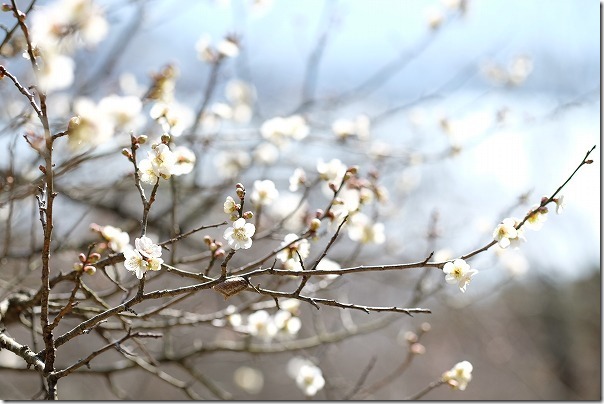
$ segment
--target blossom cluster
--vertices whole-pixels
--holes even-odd
[[[135,274],[138,279],[142,279],[145,273],[150,270],[153,271],[159,271],[163,263],[161,247],[153,243],[149,237],[144,236],[135,239],[135,249],[128,249],[124,251],[124,265],[127,270],[135,273]]]
[[[148,152],[148,158],[141,160],[138,165],[140,180],[145,183],[156,185],[160,178],[168,179],[173,175],[177,176],[190,173],[193,170],[196,159],[195,154],[190,150],[182,145],[172,150],[165,144],[161,143],[152,146],[152,150]]]

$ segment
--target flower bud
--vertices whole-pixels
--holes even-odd
[[[101,257],[101,255],[100,254],[95,252],[95,253],[90,254],[90,255],[88,258],[88,262],[91,263],[95,263],[99,261]]]
[[[359,167],[356,165],[352,166],[347,169],[347,172],[353,175],[356,175],[358,172]]]
[[[208,235],[207,235],[203,237],[203,240],[206,245],[210,246],[213,241],[212,238]]]
[[[137,142],[140,144],[145,144],[147,142],[148,138],[149,137],[145,135],[141,135],[137,137]]]
[[[315,212],[315,217],[320,219],[321,218],[324,216],[324,211],[321,209],[317,209]]]
[[[249,211],[247,211],[243,213],[243,217],[244,219],[249,220],[253,218],[253,212]]]
[[[170,143],[171,137],[169,134],[165,133],[161,135],[161,142],[164,144],[168,145]]]
[[[223,258],[226,254],[225,250],[221,248],[218,248],[214,253],[214,258]]]
[[[96,267],[89,265],[87,265],[83,267],[84,272],[85,272],[90,275],[94,275],[96,271]]]
[[[86,256],[85,254],[81,253],[78,255],[78,259],[83,263],[86,262],[87,257]]]
[[[424,354],[426,351],[425,347],[421,344],[416,342],[411,345],[409,349],[411,353],[418,355]]]
[[[420,329],[425,333],[430,331],[431,330],[431,326],[430,323],[426,322],[425,322],[421,324]]]
[[[81,271],[83,267],[82,263],[77,263],[77,262],[73,264],[73,270],[76,271]]]
[[[3,3],[1,7],[3,12],[8,12],[13,10],[11,9],[13,9],[11,5],[4,3]]]
[[[309,227],[312,232],[315,232],[320,228],[321,224],[321,220],[317,218],[313,218],[310,223],[310,225]]]
[[[411,331],[407,331],[404,335],[405,340],[411,343],[413,343],[417,342],[418,338],[417,334]]]
[[[132,159],[132,155],[130,151],[130,150],[126,149],[128,148],[123,148],[121,152],[121,154],[130,159]]]

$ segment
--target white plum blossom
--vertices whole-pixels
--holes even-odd
[[[564,199],[564,195],[560,195],[558,198],[554,198],[554,201],[556,205],[556,214],[561,214],[565,206]]]
[[[333,182],[337,185],[341,182],[347,170],[347,166],[338,159],[333,159],[325,163],[323,159],[319,159],[317,163],[317,170],[322,180]]]
[[[283,262],[283,269],[290,271],[303,271],[304,269],[301,262],[300,263],[299,259],[290,258]]]
[[[351,240],[360,242],[364,244],[381,244],[385,242],[384,225],[383,223],[373,223],[367,215],[359,212],[355,214],[350,218],[350,222],[348,226],[348,235]]]
[[[257,394],[261,392],[264,385],[264,378],[263,374],[260,370],[246,366],[242,366],[235,370],[233,375],[233,379],[236,385],[248,393],[253,394]]]
[[[108,241],[108,245],[110,249],[116,252],[124,252],[130,242],[130,236],[119,228],[107,225],[101,228],[101,235]]]
[[[108,24],[104,16],[103,10],[91,0],[59,0],[51,5],[40,9],[33,15],[31,29],[32,41],[38,46],[45,50],[57,51],[61,53],[71,53],[78,45],[93,46],[99,43],[106,35],[108,31]]]
[[[278,259],[285,263],[287,260],[292,259],[296,261],[300,260],[299,256],[303,259],[307,258],[310,252],[310,243],[305,238],[295,242],[293,241],[299,238],[295,233],[290,233],[285,236],[284,240],[281,244],[281,247],[289,246],[285,248],[276,255]]]
[[[154,167],[149,159],[144,159],[138,164],[139,174],[140,180],[145,183],[153,185],[156,184],[160,177],[159,176]]]
[[[263,142],[257,146],[254,150],[254,158],[258,163],[262,165],[269,166],[275,163],[279,156],[279,149],[273,144],[269,142]]]
[[[234,79],[229,81],[226,85],[225,89],[225,93],[226,97],[232,105],[237,105],[242,104],[251,105],[255,102],[256,98],[256,91],[254,87],[248,83],[238,79]]]
[[[259,337],[266,340],[269,340],[276,336],[278,332],[278,328],[275,323],[273,319],[267,311],[263,310],[258,310],[248,316],[247,321],[247,330],[251,335]]]
[[[454,261],[446,263],[443,268],[443,272],[446,274],[445,279],[447,283],[452,284],[457,284],[461,292],[465,293],[467,285],[470,283],[472,277],[478,273],[478,271],[474,269],[471,269],[469,265],[462,259],[455,259]]]
[[[182,134],[184,130],[192,125],[194,120],[194,114],[190,107],[175,101],[168,103],[161,101],[159,101],[154,103],[149,112],[150,117],[156,121],[161,125],[163,131],[168,133],[172,136],[178,137]],[[167,79],[166,82],[170,82]]]
[[[297,385],[308,398],[314,396],[325,386],[325,381],[323,377],[321,369],[309,360],[298,357],[293,357],[288,363],[288,373],[295,381]]]
[[[335,135],[340,139],[345,139],[350,136],[356,136],[360,139],[363,140],[368,138],[370,133],[370,121],[367,115],[362,114],[357,116],[354,120],[344,119],[338,119],[333,122],[331,128]]]
[[[463,361],[456,364],[451,370],[444,372],[442,376],[442,380],[453,388],[462,391],[466,389],[467,385],[472,379],[472,375],[473,367],[471,363],[467,361]]]
[[[140,125],[141,119],[142,103],[139,97],[133,96],[119,96],[114,94],[103,98],[99,102],[99,108],[104,111],[105,114],[113,120],[114,126],[124,129],[135,129]]]
[[[171,171],[172,175],[178,176],[190,173],[193,169],[195,165],[196,159],[195,153],[185,146],[176,146],[172,152],[174,155],[176,160],[173,167]]]
[[[526,227],[533,230],[540,230],[547,218],[547,208],[537,205],[532,207],[531,212],[526,221],[525,224]]]
[[[171,175],[177,160],[176,155],[171,151],[167,145],[162,143],[154,146],[151,151],[148,152],[148,157],[153,167],[158,175],[167,180]]]
[[[230,247],[235,250],[242,249],[249,249],[252,245],[252,237],[255,232],[255,228],[254,224],[246,223],[245,218],[241,218],[234,221],[232,226],[227,228],[224,232],[223,236],[228,243]]]
[[[226,179],[230,179],[236,177],[241,171],[249,166],[251,162],[251,159],[248,153],[240,150],[230,150],[218,153],[215,158],[215,163],[217,167],[217,171],[219,175]]]
[[[77,149],[86,146],[95,146],[106,142],[113,136],[114,132],[113,120],[97,105],[91,100],[87,98],[80,98],[75,101],[74,106],[75,117],[71,118],[68,127],[68,140],[69,146],[73,149]]]
[[[297,335],[297,334],[301,328],[301,320],[297,317],[293,315],[290,311],[284,310],[278,310],[273,317],[274,322],[278,329],[281,334],[286,337],[293,336]]]
[[[43,61],[38,76],[38,84],[41,90],[47,93],[67,88],[72,85],[74,78],[75,63],[71,57],[57,53],[51,52],[42,52],[42,57]]]
[[[515,220],[512,218],[505,218],[495,229],[493,233],[493,237],[498,243],[501,248],[506,248],[511,245],[511,240],[518,239],[518,231],[515,227]]]
[[[238,207],[234,200],[231,196],[227,196],[223,206],[224,213],[229,214],[235,213],[238,209]]]
[[[160,270],[164,260],[161,257],[161,247],[153,243],[151,239],[143,235],[141,238],[135,238],[135,249],[128,249],[124,251],[124,255],[125,259],[124,264],[127,270],[135,273],[135,274],[138,279],[142,279],[146,271],[156,271]]]
[[[300,185],[304,185],[306,182],[306,174],[303,168],[297,167],[292,175],[289,179],[289,190],[292,192],[296,192],[298,189]]]
[[[150,238],[145,236],[140,237],[142,238],[135,238],[135,247],[144,257],[151,258],[156,258],[160,257],[162,253],[161,246],[154,244]]]
[[[275,117],[264,122],[261,126],[260,131],[262,136],[279,147],[283,147],[288,144],[290,140],[302,140],[309,134],[309,128],[302,116],[298,115],[294,115],[289,117]]]
[[[280,195],[274,184],[272,180],[257,180],[254,181],[253,190],[251,197],[252,202],[257,206],[264,206],[269,205]]]

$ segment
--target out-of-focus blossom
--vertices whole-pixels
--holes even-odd
[[[385,242],[384,225],[383,223],[373,223],[369,217],[362,213],[356,213],[351,218],[348,227],[348,235],[351,240],[360,242],[366,244],[381,244]]]
[[[107,241],[110,249],[116,252],[122,252],[126,249],[130,242],[130,236],[119,228],[107,225],[101,228],[101,234]]]
[[[454,389],[465,390],[468,384],[472,379],[472,375],[473,367],[471,363],[467,361],[462,362],[458,363],[450,370],[443,373],[442,378],[443,381],[448,384]]]
[[[290,140],[301,140],[307,136],[309,132],[309,128],[302,116],[298,115],[294,115],[289,117],[275,117],[264,122],[261,126],[260,131],[262,136],[279,147],[283,147],[288,144]]]
[[[362,114],[357,116],[354,120],[345,119],[341,118],[334,121],[332,124],[331,128],[336,137],[343,140],[351,136],[357,136],[359,139],[364,140],[368,138],[370,134],[370,121],[368,116]]]
[[[288,363],[288,373],[295,381],[297,385],[307,397],[313,397],[324,387],[325,383],[321,369],[309,360],[298,357],[293,357]]]
[[[294,170],[294,172],[292,175],[289,179],[289,190],[292,192],[296,192],[298,189],[300,185],[304,185],[306,182],[306,175],[305,170],[299,167]]]
[[[525,223],[526,227],[533,230],[540,230],[547,218],[548,211],[546,207],[540,207],[537,205],[531,208],[531,212],[528,218]]]
[[[234,382],[243,390],[250,394],[258,394],[262,389],[264,385],[264,378],[262,373],[260,370],[246,366],[242,366],[235,370],[233,377]]]
[[[269,205],[280,195],[274,184],[272,180],[257,180],[254,181],[253,190],[251,197],[252,202],[257,206],[264,206]]]
[[[134,129],[140,125],[141,119],[142,103],[138,97],[134,96],[125,96],[112,95],[105,97],[99,101],[99,108],[104,111],[105,114],[113,120],[114,126],[127,130]]]
[[[267,311],[263,310],[258,310],[248,316],[247,321],[247,329],[250,334],[266,340],[269,340],[273,338],[277,335],[278,329],[273,319]]]
[[[77,116],[71,119],[68,126],[68,140],[69,146],[73,149],[89,146],[90,147],[102,144],[109,140],[113,136],[114,130],[111,118],[91,100],[86,98],[78,98],[74,104],[74,111]]]
[[[279,156],[279,149],[273,144],[269,142],[263,142],[256,147],[254,151],[254,160],[262,165],[269,166],[274,164],[277,160]]]
[[[307,258],[310,252],[310,244],[307,239],[302,239],[298,241],[294,242],[293,241],[299,238],[295,233],[291,233],[286,235],[283,242],[281,243],[281,247],[289,246],[285,248],[277,254],[277,258],[283,262],[285,262],[290,259],[294,259],[296,261],[300,260],[299,256],[303,259]]]
[[[249,166],[251,162],[251,159],[248,153],[240,150],[231,150],[218,153],[215,158],[215,163],[217,167],[217,171],[219,175],[226,179],[235,178],[241,171]]]
[[[196,159],[195,153],[185,146],[178,146],[172,151],[175,157],[175,162],[172,168],[172,175],[178,176],[182,175],[187,174],[193,171],[195,165]]]

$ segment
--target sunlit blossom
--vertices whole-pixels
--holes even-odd
[[[123,252],[130,243],[130,236],[119,228],[107,225],[101,228],[101,234],[108,242],[108,247],[112,250],[116,252]]]
[[[270,205],[279,195],[279,193],[275,186],[274,182],[270,180],[255,180],[253,186],[253,190],[251,195],[251,199],[255,206],[263,206]]]
[[[255,232],[255,228],[254,224],[246,223],[245,219],[242,218],[235,220],[232,226],[227,228],[224,232],[223,236],[228,243],[234,250],[243,249],[249,249],[252,245],[252,237]]]
[[[467,361],[463,361],[458,363],[450,370],[443,373],[442,378],[443,381],[448,384],[454,389],[465,390],[468,384],[472,379],[472,375],[473,367],[471,363]]]
[[[299,261],[300,257],[303,259],[307,258],[310,252],[310,244],[307,239],[303,239],[293,242],[300,237],[294,233],[290,233],[285,236],[284,240],[281,244],[281,247],[286,247],[277,254],[277,258],[283,262],[285,262],[290,259],[295,259],[293,260]]]
[[[474,269],[471,269],[469,265],[462,259],[455,259],[454,261],[446,263],[443,268],[443,272],[446,274],[445,279],[447,283],[452,284],[457,284],[461,292],[465,293],[467,285],[470,283],[472,277],[478,273],[478,271]]]

